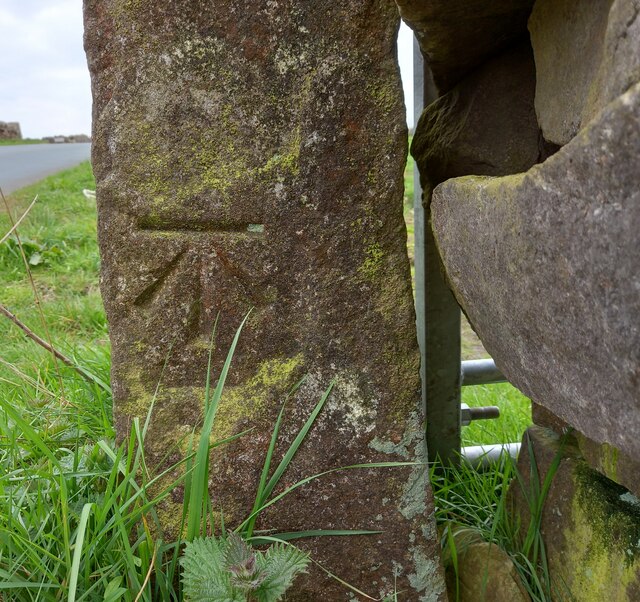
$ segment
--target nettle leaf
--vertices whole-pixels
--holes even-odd
[[[258,569],[257,566],[256,554],[252,548],[239,536],[232,532],[227,539],[227,549],[225,555],[225,565],[230,574],[230,580],[233,585],[245,591],[253,591],[263,582],[266,577],[266,572]]]
[[[305,572],[309,563],[309,555],[292,546],[285,544],[274,544],[264,554],[258,557],[258,566],[266,572],[266,577],[255,593],[259,602],[277,602],[290,586],[297,575]]]
[[[184,553],[180,561],[183,569],[182,580],[185,599],[190,602],[246,602],[246,596],[244,592],[236,587],[231,583],[230,574],[226,569],[224,560],[227,547],[226,541],[211,537],[203,539],[197,539],[186,544]]]
[[[255,559],[255,554],[252,548],[238,535],[232,532],[229,535],[226,541],[226,551],[224,555],[224,562],[229,567],[236,565],[242,565],[251,559]]]

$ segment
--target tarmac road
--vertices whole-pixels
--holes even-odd
[[[47,176],[76,165],[90,158],[91,143],[62,143],[60,144],[38,144],[7,146],[0,146],[0,187],[5,194],[9,194],[14,190],[35,182]]]

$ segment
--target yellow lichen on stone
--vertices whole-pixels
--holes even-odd
[[[360,276],[364,279],[369,281],[375,279],[383,265],[384,252],[381,246],[377,241],[368,245],[365,249],[365,259],[358,269]]]
[[[570,585],[570,590],[575,599],[581,602],[599,602],[603,600],[630,601],[626,592],[629,584],[638,579],[640,564],[636,561],[626,565],[624,555],[620,551],[608,548],[599,538],[595,537],[592,524],[594,519],[577,499],[573,500],[571,525],[565,529],[565,538],[571,544],[567,546],[564,578]],[[555,584],[562,589],[562,582]]]
[[[603,473],[608,477],[614,481],[617,481],[617,476],[618,458],[619,452],[617,448],[606,443],[604,443],[600,448],[601,455],[600,462]]]
[[[283,359],[277,358],[267,360],[261,363],[255,375],[245,383],[231,387],[226,387],[223,392],[212,433],[212,442],[223,440],[235,434],[237,423],[244,418],[251,419],[259,415],[266,407],[269,400],[275,396],[285,395],[295,383],[299,375],[299,369],[303,363],[302,353],[290,358]]]

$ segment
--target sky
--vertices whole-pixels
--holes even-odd
[[[83,46],[82,0],[0,0],[0,121],[19,121],[24,138],[38,138],[54,135],[91,134],[91,104],[90,83]],[[412,33],[404,24],[400,31],[398,47],[401,69],[405,86],[405,98],[409,116],[412,116],[412,98],[410,82],[412,77]]]

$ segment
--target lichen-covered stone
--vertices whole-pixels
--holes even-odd
[[[448,276],[457,297],[496,363],[509,379],[527,395],[597,443],[607,443],[632,457],[640,455],[640,285],[637,268],[640,258],[640,84],[609,104],[599,117],[557,153],[525,173],[500,178],[468,177],[449,180],[435,189],[432,204],[434,230]]]
[[[640,80],[640,0],[602,0],[591,2],[576,2],[572,0],[537,0],[529,20],[529,24],[537,71],[536,109],[545,138],[557,144],[565,144],[610,102]]]
[[[520,536],[524,538],[531,523],[531,509],[542,505],[539,527],[552,588],[551,601],[558,602],[573,600],[584,602],[599,602],[606,600],[621,602],[634,602],[640,598],[640,500],[626,490],[590,468],[581,456],[575,442],[570,436],[562,438],[551,430],[533,426],[526,433],[518,463],[519,478],[513,481],[510,491],[510,509],[515,524],[520,520]],[[548,483],[548,494],[543,497],[539,492],[546,488],[544,483]],[[538,475],[537,483],[531,479]],[[529,450],[533,451],[533,462]]]
[[[527,20],[534,0],[501,0],[489,2],[485,0],[397,0],[402,18],[415,31],[423,54],[433,74],[434,80],[440,92],[447,92],[466,75],[489,58],[507,48],[521,38],[526,32]]]
[[[505,175],[526,170],[539,161],[544,151],[534,109],[535,69],[529,40],[488,61],[464,79],[453,89],[426,107],[417,125],[411,151],[419,167],[423,189],[429,190],[449,178],[467,175]]]
[[[235,330],[250,308],[254,308],[241,338],[213,434],[219,439],[252,427],[252,433],[213,451],[211,484],[215,508],[222,508],[231,526],[249,513],[274,420],[287,394],[304,373],[310,375],[288,403],[281,439],[289,443],[333,378],[335,391],[285,476],[281,487],[328,468],[362,462],[426,459],[419,403],[418,354],[402,204],[407,135],[395,45],[398,17],[393,1],[350,0],[331,4],[296,0],[223,0],[215,2],[128,0],[85,0],[86,42],[94,99],[93,162],[97,183],[103,292],[113,348],[112,376],[117,432],[123,437],[133,417],[145,415],[160,381],[148,442],[148,457],[178,460],[187,448],[186,437],[201,420],[208,345],[218,315],[212,378],[215,382]],[[399,589],[407,600],[440,601],[445,597],[426,469],[422,466],[338,472],[305,486],[268,510],[257,527],[283,531],[314,529],[372,529],[380,535],[305,540],[299,544],[328,569],[376,598]],[[298,581],[288,600],[350,600],[348,591],[317,569]]]

